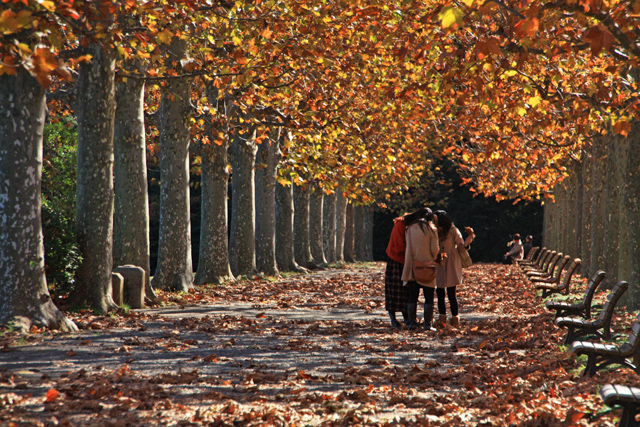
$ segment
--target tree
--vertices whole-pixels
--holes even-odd
[[[77,330],[75,324],[67,319],[51,301],[44,272],[44,251],[41,222],[41,184],[43,132],[45,117],[45,91],[38,81],[25,70],[19,70],[13,75],[0,75],[0,201],[0,278],[0,324],[9,324],[23,331],[29,331],[32,325],[67,331]]]

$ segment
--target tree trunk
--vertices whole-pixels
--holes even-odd
[[[309,240],[309,203],[310,193],[308,185],[301,186],[295,185],[293,189],[294,207],[294,241],[295,259],[299,265],[308,268],[316,268],[315,264],[313,264]]]
[[[145,295],[150,302],[155,302],[157,298],[150,282],[150,252],[149,217],[144,110],[144,80],[129,79],[116,84],[116,110],[114,136],[114,178],[115,202],[113,244],[113,266],[132,265],[141,267],[146,272]]]
[[[366,261],[367,257],[365,250],[365,225],[366,207],[360,205],[355,207],[354,208],[354,227],[353,225],[354,232],[354,236],[353,241],[355,256],[356,261],[361,262]]]
[[[276,187],[276,258],[278,267],[280,271],[301,271],[300,267],[296,262],[294,248],[294,217],[293,194],[293,186],[289,185],[285,186],[277,182]]]
[[[278,274],[278,269],[276,259],[276,228],[275,195],[277,180],[277,170],[282,154],[280,150],[280,128],[273,128],[270,133],[270,138],[259,144],[256,159],[255,186],[256,212],[255,238],[256,258],[256,267],[259,272],[274,276]]]
[[[313,260],[314,263],[320,266],[324,266],[328,263],[325,258],[323,246],[323,215],[324,193],[321,187],[317,183],[313,185],[313,189],[310,195],[309,208],[309,235],[310,247]]]
[[[77,96],[75,109],[77,113],[78,129],[76,209],[76,236],[82,261],[76,275],[76,292],[75,299],[78,304],[85,304],[98,312],[105,313],[111,308],[116,308],[110,293],[112,275],[113,257],[112,253],[114,201],[113,170],[114,155],[113,144],[115,113],[115,54],[111,51],[95,45],[91,47],[92,55],[91,62],[81,64],[76,89]]]
[[[337,189],[336,214],[336,243],[335,247],[336,257],[336,262],[342,262],[345,260],[344,255],[344,249],[346,225],[346,215],[348,200],[344,195],[341,189]]]
[[[606,163],[606,208],[607,206],[604,236],[605,240],[604,247],[605,254],[604,269],[606,274],[605,281],[606,286],[610,289],[619,281],[618,277],[619,245],[620,222],[619,213],[620,209],[619,200],[619,186],[616,156],[615,157],[616,143],[616,139],[614,135],[607,137],[607,154],[604,163]]]
[[[25,71],[19,71],[15,76],[0,75],[0,307],[0,324],[9,325],[22,332],[28,332],[32,325],[65,331],[76,331],[77,327],[52,302],[46,282],[43,238],[41,220],[41,186],[43,134],[45,118],[45,95],[43,89],[36,80]]]
[[[620,137],[618,141],[618,156],[621,181],[619,197],[621,210],[620,221],[620,243],[619,274],[620,280],[626,280],[629,284],[629,289],[623,297],[623,301],[629,309],[636,310],[640,305],[640,177],[640,158],[637,154],[640,150],[640,122],[635,122],[632,129],[627,138]]]
[[[373,234],[374,218],[374,214],[373,210],[371,206],[364,207],[363,228],[363,249],[364,261],[369,262],[374,261],[373,254]]]
[[[356,225],[354,219],[355,214],[354,211],[354,207],[351,203],[347,203],[346,212],[346,222],[345,227],[344,248],[343,250],[344,254],[344,260],[347,262],[355,262],[354,240],[355,232],[355,227]]]
[[[231,269],[234,275],[250,276],[256,274],[255,241],[255,192],[254,188],[255,176],[254,168],[256,159],[257,149],[255,138],[255,129],[245,130],[244,135],[235,130],[229,152],[232,168],[232,207],[230,241],[230,261]]]
[[[592,162],[592,190],[591,231],[591,255],[589,264],[592,274],[604,268],[605,248],[605,234],[604,234],[607,210],[605,205],[606,199],[605,193],[606,175],[606,142],[603,136],[593,139],[592,158],[597,160]]]
[[[336,219],[337,197],[335,190],[332,194],[324,196],[323,217],[323,247],[327,262],[332,263],[336,263]]]
[[[593,196],[592,173],[593,164],[590,153],[583,151],[582,154],[583,189],[582,208],[583,216],[582,221],[583,227],[583,235],[581,249],[581,257],[582,261],[581,268],[581,272],[583,276],[589,278],[593,273],[590,263],[591,255],[591,225],[592,209],[593,205],[591,201]]]
[[[584,221],[583,212],[584,183],[582,170],[585,165],[581,162],[576,162],[575,164],[576,187],[575,196],[573,201],[574,205],[573,209],[576,213],[575,222],[575,245],[576,249],[575,256],[582,259],[582,244],[585,234],[583,226]],[[580,273],[584,276],[586,276],[581,265]]]
[[[193,288],[193,271],[191,245],[190,203],[189,180],[189,153],[190,133],[189,118],[192,113],[192,107],[190,101],[191,78],[179,78],[168,81],[166,86],[162,88],[161,102],[158,112],[158,124],[160,147],[160,172],[161,176],[160,195],[160,218],[157,266],[152,281],[152,286],[159,289],[186,292]],[[168,55],[178,61],[184,57],[186,47],[183,42],[175,40],[172,44]]]
[[[204,148],[202,155],[201,174],[201,214],[200,247],[197,273],[195,279],[195,284],[200,286],[205,284],[214,283],[219,284],[233,279],[229,261],[228,230],[228,184],[229,178],[227,144],[219,145],[214,143]]]

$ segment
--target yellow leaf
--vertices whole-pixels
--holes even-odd
[[[439,16],[441,20],[441,24],[443,28],[449,28],[455,24],[460,25],[462,24],[461,14],[459,10],[454,7],[448,6],[443,9]]]
[[[242,41],[239,37],[235,36],[232,39],[234,44],[237,46],[241,46],[242,45]]]
[[[158,32],[157,38],[160,42],[162,44],[169,44],[173,36],[173,33],[167,29],[166,29],[159,33]]]
[[[533,97],[529,98],[528,102],[531,107],[535,107],[541,103],[542,98],[538,96]]]
[[[39,1],[37,2],[43,6],[43,7],[51,12],[55,11],[55,8],[56,6],[54,1],[37,0]]]
[[[470,8],[472,7],[475,0],[463,0],[463,2],[466,6]]]

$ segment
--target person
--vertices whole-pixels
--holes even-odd
[[[447,256],[443,259],[442,265],[437,268],[436,289],[439,316],[438,325],[442,327],[446,325],[446,310],[445,291],[448,299],[451,313],[450,324],[454,327],[459,327],[459,307],[456,295],[456,289],[462,282],[462,262],[457,247],[462,245],[466,247],[470,245],[474,238],[473,230],[469,227],[466,227],[467,237],[464,241],[462,235],[445,210],[439,210],[434,213],[437,218],[440,253]]]
[[[415,217],[420,218],[424,218],[430,210],[427,208],[422,208],[410,214],[406,213],[403,215],[394,219],[394,225],[386,251],[389,258],[385,271],[385,308],[389,315],[392,328],[399,328],[400,324],[395,316],[398,311],[402,312],[404,324],[409,325],[409,319],[407,313],[407,303],[408,289],[403,284],[401,278],[405,261],[406,237],[406,230],[405,219]]]
[[[433,303],[436,284],[435,276],[430,282],[417,282],[413,272],[414,261],[427,262],[439,262],[439,250],[437,228],[437,219],[429,208],[424,218],[414,213],[405,217],[407,247],[405,251],[405,261],[401,278],[408,288],[407,312],[409,319],[409,329],[415,329],[417,325],[417,305],[421,288],[423,291],[424,301],[424,309],[423,326],[425,331],[436,331],[431,326],[433,318]]]
[[[525,239],[523,246],[523,259],[526,259],[529,253],[533,246],[532,239],[533,239],[532,235],[528,235]]]
[[[524,251],[520,235],[517,233],[513,235],[513,240],[510,247],[509,251],[505,254],[503,260],[503,264],[513,264],[517,260],[522,260],[523,258]]]

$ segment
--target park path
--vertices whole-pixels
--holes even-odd
[[[526,367],[537,357],[529,348],[557,346],[556,342],[545,343],[533,333],[523,333],[535,327],[530,319],[518,327],[508,319],[532,304],[514,268],[497,265],[477,265],[465,270],[466,284],[460,290],[461,328],[446,327],[433,334],[391,329],[384,308],[384,263],[354,264],[278,279],[266,279],[208,288],[188,295],[161,294],[173,305],[133,311],[129,316],[97,317],[84,312],[74,317],[82,331],[71,335],[51,333],[32,334],[5,346],[0,355],[0,416],[29,420],[52,417],[81,425],[109,425],[114,416],[125,425],[196,425],[218,419],[244,419],[251,426],[247,413],[273,421],[272,425],[303,425],[401,423],[422,421],[436,423],[457,420],[455,425],[477,425],[477,412],[491,407],[480,389],[487,375],[494,375],[491,364],[514,363],[508,370]],[[43,403],[52,388],[65,396],[48,403]],[[127,404],[105,398],[111,393],[127,396]],[[458,402],[460,398],[477,401],[472,411]],[[524,335],[522,344],[512,342],[514,337]],[[90,403],[71,403],[83,400],[86,391]],[[489,413],[485,419],[500,418]],[[98,393],[100,402],[91,400]]]

